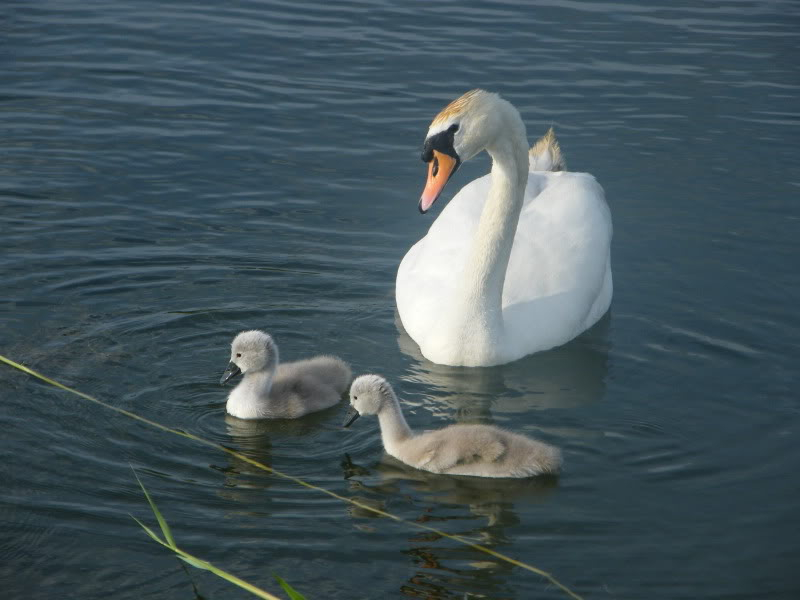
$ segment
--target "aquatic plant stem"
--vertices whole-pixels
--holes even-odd
[[[170,549],[181,560],[197,568],[209,571],[221,578],[266,600],[281,600],[280,598],[226,571],[217,567],[209,562],[194,556],[179,548],[174,539],[169,526],[132,465],[130,466],[158,522],[165,540],[160,539],[150,528],[137,518],[131,515],[132,519],[136,521],[151,538],[163,546]],[[291,600],[306,600],[283,580],[279,579],[280,584],[289,594]]]
[[[114,406],[80,391],[65,385],[0,354],[0,361],[50,385],[78,396],[88,401],[165,432],[180,436],[231,455],[259,469],[281,478],[291,481],[308,489],[314,490],[377,515],[414,528],[426,530],[442,537],[456,541],[481,552],[541,576],[575,600],[584,600],[579,595],[560,582],[550,573],[482,545],[474,543],[459,535],[448,533],[424,524],[406,520],[392,514],[340,495],[334,492],[307,482],[294,476],[277,470],[234,450],[188,432],[172,428],[127,410]]]

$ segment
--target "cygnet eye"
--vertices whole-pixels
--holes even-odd
[[[241,356],[241,353],[236,353],[236,357],[239,358],[241,358],[242,354]]]
[[[355,400],[357,400],[357,396],[354,395],[353,398]]]

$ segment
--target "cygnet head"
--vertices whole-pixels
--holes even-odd
[[[223,375],[220,383],[223,384],[237,375],[253,372],[274,370],[278,363],[278,351],[277,346],[270,335],[260,330],[252,330],[239,333],[234,339],[231,345],[231,354],[229,366]]]
[[[494,146],[500,136],[506,137],[513,136],[519,137],[518,144],[527,149],[524,125],[516,108],[496,94],[479,89],[473,89],[452,102],[435,117],[428,131],[422,150],[422,160],[429,164],[428,179],[419,204],[420,212],[425,213],[431,207],[461,163],[471,159],[481,151]]]
[[[353,381],[349,391],[351,407],[345,420],[344,427],[348,427],[361,415],[371,415],[378,414],[387,402],[392,402],[394,398],[394,393],[390,384],[382,376],[369,374],[360,376]]]

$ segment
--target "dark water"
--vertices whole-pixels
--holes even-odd
[[[800,548],[798,425],[800,114],[800,7],[796,2],[741,0],[667,3],[552,1],[528,2],[208,2],[32,0],[0,7],[0,352],[118,406],[235,448],[281,470],[402,516],[460,534],[548,571],[585,598],[797,598]],[[134,464],[172,525],[180,546],[276,593],[275,572],[311,598],[565,598],[543,579],[451,541],[357,511],[334,499],[268,475],[215,450],[154,430],[0,365],[0,587],[5,598],[247,598],[248,594],[196,569],[188,572],[137,528],[129,513],[155,524],[127,463]],[[424,360],[395,324],[393,283],[398,261],[436,217],[415,211],[425,172],[417,154],[430,120],[446,102],[476,85],[500,92],[520,109],[532,140],[554,123],[571,169],[592,172],[605,187],[615,225],[613,252],[615,294],[610,314],[592,331],[562,348],[492,369],[438,367]],[[383,458],[376,422],[365,419],[341,431],[344,406],[292,423],[239,424],[224,419],[225,391],[217,385],[234,333],[255,326],[273,332],[287,360],[319,352],[339,353],[359,372],[378,371],[396,383],[412,426],[423,429],[454,421],[497,423],[556,443],[565,451],[566,471],[556,483],[499,484],[426,476]],[[463,167],[454,189],[489,169],[484,157]]]

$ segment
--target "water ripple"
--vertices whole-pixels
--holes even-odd
[[[555,572],[587,598],[602,590],[619,597],[778,597],[789,581],[786,556],[797,556],[797,541],[788,539],[796,496],[796,384],[798,207],[797,2],[740,0],[687,4],[566,0],[412,3],[387,1],[250,0],[234,3],[26,1],[6,2],[0,98],[0,246],[0,351],[105,401],[238,450],[269,465],[406,517],[464,535]],[[3,369],[3,439],[0,572],[8,597],[45,597],[66,591],[83,598],[177,597],[191,590],[184,573],[140,532],[127,513],[151,519],[128,465],[134,464],[187,548],[259,583],[272,570],[303,586],[309,597],[351,598],[353,589],[377,589],[375,595],[530,597],[537,582],[469,549],[382,522],[188,440],[165,436]],[[499,91],[520,109],[531,141],[554,124],[571,168],[593,172],[604,186],[614,215],[615,298],[609,318],[570,345],[496,369],[448,369],[425,361],[395,321],[393,293],[395,266],[432,222],[414,211],[424,174],[418,151],[430,119],[453,96],[476,86]],[[378,370],[394,380],[417,430],[457,421],[494,423],[552,441],[565,449],[565,474],[546,487],[472,486],[409,471],[385,459],[376,422],[341,431],[343,404],[301,422],[246,423],[225,416],[226,389],[217,384],[235,332],[257,326],[273,332],[287,361],[320,352],[340,353],[359,372]],[[220,598],[230,593],[224,582],[201,578],[195,595]],[[489,169],[484,158],[463,165],[461,184]],[[758,560],[761,580],[743,567]],[[686,566],[675,584],[674,564]]]

